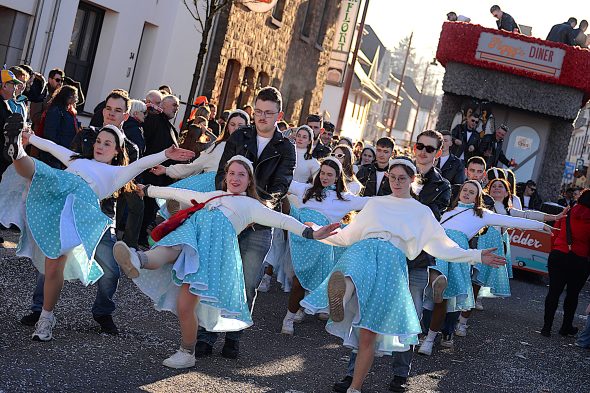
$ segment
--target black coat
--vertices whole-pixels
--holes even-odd
[[[478,155],[479,145],[481,141],[479,133],[475,130],[471,131],[472,132],[468,140],[467,135],[468,130],[465,124],[458,124],[452,131],[453,144],[450,149],[450,152],[459,158],[464,155],[463,159],[465,163],[472,157]],[[462,141],[462,144],[460,145],[455,144],[455,139],[458,139]],[[469,152],[469,145],[474,147],[473,151]]]
[[[296,162],[295,146],[276,129],[272,138],[258,157],[257,132],[255,126],[244,126],[233,133],[227,141],[219,165],[216,177],[216,188],[221,190],[225,166],[228,160],[236,155],[241,155],[252,161],[254,169],[258,193],[261,198],[270,202],[274,207],[280,207],[280,201],[286,194],[291,183]]]
[[[144,155],[149,155],[158,153],[173,145],[178,146],[178,132],[170,122],[167,116],[163,113],[152,115],[148,115],[144,123],[143,128],[145,147]],[[166,175],[157,176],[147,171],[143,175],[144,183],[159,186],[168,186],[175,181]],[[173,165],[173,161],[167,160],[162,165],[166,166]]]
[[[563,43],[569,45],[574,45],[575,36],[574,30],[568,22],[564,22],[564,23],[553,25],[546,39],[548,41]]]
[[[315,147],[312,152],[312,157],[316,159],[319,159],[324,158],[329,156],[331,152],[331,149],[327,146],[323,144],[322,143],[319,139]]]
[[[0,131],[3,130],[5,124],[7,119],[12,113],[12,112],[8,103],[7,100],[3,100],[0,96]],[[6,161],[3,154],[0,157],[0,179],[4,172],[12,162]],[[4,147],[5,138],[3,132],[0,132],[0,147]]]
[[[466,180],[465,171],[465,167],[461,160],[456,156],[452,154],[449,154],[449,157],[446,161],[442,167],[440,167],[440,157],[437,167],[440,171],[443,177],[448,180],[450,184],[461,184]]]
[[[503,140],[497,140],[495,134],[488,134],[483,137],[479,146],[479,155],[484,158],[486,162],[487,168],[497,167],[499,161],[503,164],[508,167],[510,166],[510,161],[505,155],[502,149]]]
[[[507,31],[512,32],[516,29],[517,29],[519,33],[520,31],[518,24],[517,24],[512,16],[505,12],[503,12],[502,15],[501,19],[496,21],[498,28],[498,29]]]
[[[537,192],[534,192],[532,196],[530,196],[529,204],[530,205],[526,206],[523,192],[517,192],[517,195],[520,199],[523,209],[541,210],[541,209],[543,202],[541,198],[538,194]]]
[[[377,186],[377,170],[376,163],[372,163],[370,164],[366,164],[361,166],[357,172],[356,176],[359,181],[363,186],[363,190],[361,191],[361,195],[366,197],[373,196],[378,196],[389,195],[392,193],[389,182],[387,176],[384,176],[380,184]]]

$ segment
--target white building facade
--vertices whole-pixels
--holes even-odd
[[[103,100],[112,89],[117,88],[128,90],[132,98],[143,99],[147,91],[166,83],[181,100],[188,96],[201,36],[194,21],[181,0],[98,0],[90,1],[68,0],[0,0],[0,60],[9,66],[26,63],[46,77],[49,71],[54,68],[64,69],[67,76],[81,82],[86,98],[84,112],[91,113],[96,105]]]

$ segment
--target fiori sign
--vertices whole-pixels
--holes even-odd
[[[252,11],[262,13],[266,12],[270,10],[276,5],[277,1],[278,0],[242,0],[241,3]]]
[[[344,0],[340,2],[340,8],[338,18],[336,21],[336,33],[333,42],[331,58],[328,65],[327,82],[334,85],[341,86],[347,66],[349,54],[357,24],[357,20],[360,6],[360,0]]]
[[[565,54],[565,50],[559,48],[551,47],[531,42],[515,39],[502,35],[485,32],[480,33],[477,49],[475,55],[476,59],[509,66],[538,74],[559,78]]]

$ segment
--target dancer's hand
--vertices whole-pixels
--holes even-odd
[[[29,139],[31,135],[34,135],[34,133],[26,129],[25,128],[21,134],[21,137],[22,145],[25,146],[29,145]]]
[[[497,268],[506,264],[506,259],[493,253],[498,249],[496,248],[490,248],[482,250],[481,255],[481,260],[483,264],[490,266],[494,268]]]
[[[550,226],[551,225],[544,224],[542,231],[543,232],[548,234],[552,234],[554,230],[557,231],[559,231],[559,228],[555,228]]]
[[[166,173],[166,167],[165,167],[161,165],[158,165],[149,170],[151,171],[150,172],[154,174],[159,176],[167,174]]]
[[[167,158],[172,160],[179,161],[187,161],[193,158],[194,158],[195,154],[194,152],[189,150],[177,147],[173,145],[165,150],[165,154]]]
[[[317,240],[321,240],[333,235],[336,234],[336,229],[340,228],[340,224],[338,223],[334,223],[323,226],[317,230],[314,230],[313,235],[314,239]],[[310,227],[312,227],[313,223],[305,223]]]
[[[554,216],[554,219],[550,221],[556,221],[561,219],[566,215],[570,208],[569,206],[563,209],[562,212]]]

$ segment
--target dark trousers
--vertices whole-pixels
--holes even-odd
[[[148,244],[147,238],[148,239],[147,229],[155,220],[159,207],[156,202],[154,198],[144,197],[143,200],[144,204],[143,217],[138,239],[140,244]]]
[[[561,293],[566,289],[566,294],[563,306],[564,314],[562,325],[562,329],[570,329],[572,325],[578,303],[578,296],[590,274],[590,263],[588,258],[578,256],[572,253],[565,253],[555,250],[550,253],[548,260],[549,284],[549,290],[545,302],[544,329],[549,330],[551,329]]]
[[[137,249],[138,247],[138,241],[143,220],[144,210],[144,201],[137,193],[133,192],[129,193],[125,192],[120,195],[117,201],[116,218],[118,230],[123,230],[124,232],[122,240],[130,247]]]

